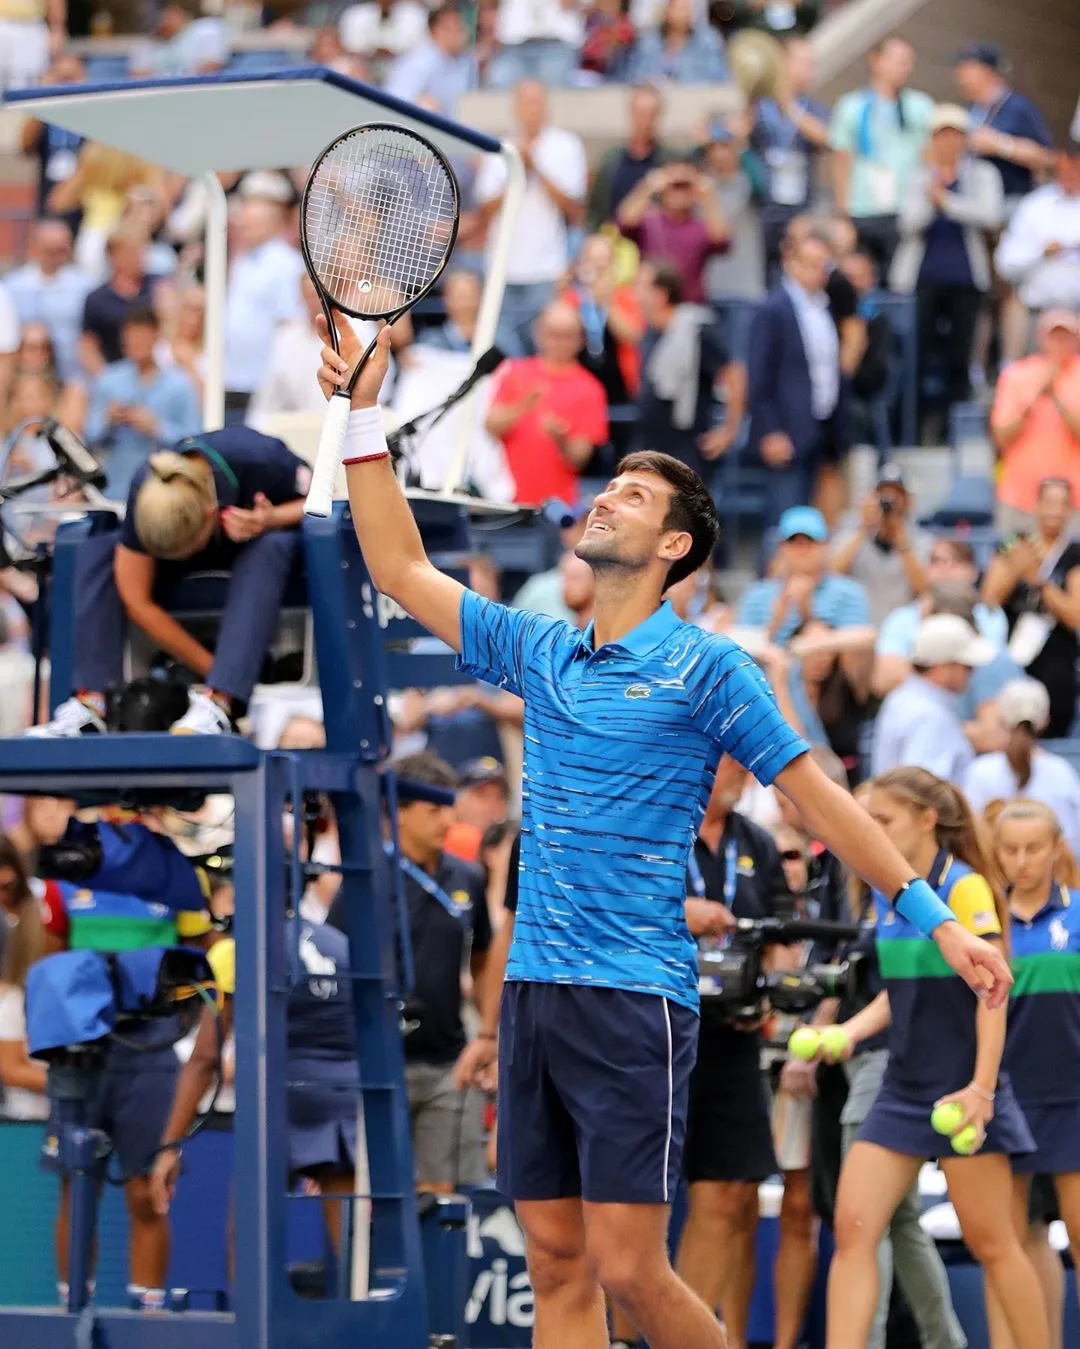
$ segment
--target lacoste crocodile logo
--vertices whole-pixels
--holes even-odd
[[[651,692],[648,686],[640,684],[635,684],[628,687],[625,691],[624,696],[630,699],[635,699],[648,698]]]

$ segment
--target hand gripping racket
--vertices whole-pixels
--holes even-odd
[[[341,354],[332,310],[357,318],[395,322],[429,292],[443,272],[456,240],[459,222],[459,190],[454,174],[442,153],[416,133],[402,126],[374,123],[354,128],[333,141],[319,156],[308,177],[301,204],[300,241],[305,265],[317,292],[335,352]],[[361,357],[346,386],[335,390],[331,397],[316,456],[304,512],[319,517],[329,516],[347,427],[351,393],[376,344],[373,340]]]

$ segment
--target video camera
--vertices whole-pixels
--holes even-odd
[[[729,944],[722,950],[698,952],[699,991],[704,1004],[717,1008],[732,1022],[759,1021],[767,1005],[780,1012],[801,1013],[812,1008],[828,997],[858,998],[867,985],[869,972],[865,957],[856,951],[839,963],[809,965],[801,969],[765,972],[763,966],[766,948],[809,940],[839,943],[853,941],[860,931],[857,925],[829,921],[795,918],[738,919]]]

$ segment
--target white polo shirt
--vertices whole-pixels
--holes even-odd
[[[974,752],[963,730],[958,711],[959,695],[940,688],[919,674],[912,674],[885,698],[875,723],[872,760],[872,775],[876,777],[897,767],[921,767],[950,782],[961,784],[974,757]]]
[[[556,281],[566,270],[570,262],[566,219],[535,175],[529,174],[523,204],[512,242],[507,271],[507,284],[531,284]],[[575,133],[549,126],[542,130],[532,146],[532,157],[538,171],[567,196],[577,201],[584,200],[587,188],[587,161],[583,143]],[[475,189],[478,202],[483,203],[499,198],[505,190],[507,173],[505,164],[498,154],[486,155],[478,174]],[[489,252],[495,232],[494,225],[489,231]]]
[[[304,268],[300,253],[280,239],[272,239],[233,259],[229,269],[225,309],[225,386],[230,391],[253,392],[262,382],[267,370],[277,324],[303,315],[299,284]]]

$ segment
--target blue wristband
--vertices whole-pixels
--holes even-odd
[[[925,936],[930,937],[934,930],[944,922],[955,921],[955,914],[940,898],[926,880],[916,876],[906,883],[895,896],[893,903],[896,910]]]

